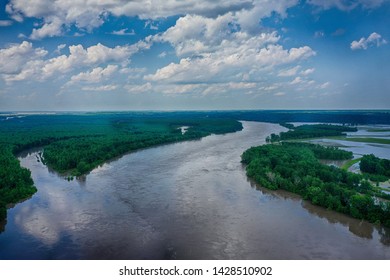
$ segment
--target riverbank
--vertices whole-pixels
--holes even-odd
[[[191,118],[169,118],[170,115],[157,117],[153,115],[147,116],[132,114],[81,114],[26,115],[22,118],[9,118],[1,119],[0,126],[0,142],[4,144],[0,148],[0,220],[5,220],[7,205],[16,203],[32,196],[37,191],[28,170],[21,167],[15,156],[25,150],[36,147],[44,147],[40,159],[52,169],[66,176],[69,181],[74,177],[84,175],[109,160],[133,151],[158,145],[198,139],[213,134],[221,134],[234,132],[242,129],[242,123],[232,119],[208,119],[204,115]],[[184,126],[188,128],[184,134],[179,128]]]

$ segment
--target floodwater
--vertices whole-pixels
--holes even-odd
[[[344,150],[351,151],[354,155],[354,157],[360,157],[366,154],[373,154],[378,157],[386,159],[390,159],[390,145],[386,144],[369,143],[363,142],[357,142],[341,140],[333,139],[314,139],[307,142],[324,145],[336,146]]]
[[[259,188],[246,177],[244,168],[240,162],[240,156],[247,148],[264,143],[267,135],[285,130],[278,125],[243,121],[244,131],[223,135],[213,135],[200,140],[171,144],[143,150],[123,156],[96,169],[84,178],[68,182],[36,160],[36,151],[27,153],[20,158],[22,165],[30,169],[38,191],[31,199],[17,205],[8,211],[8,220],[4,231],[0,236],[0,259],[390,259],[390,234],[384,229],[307,203],[295,195],[280,191],[275,192]]]

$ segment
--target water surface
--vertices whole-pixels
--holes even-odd
[[[259,188],[246,177],[244,168],[240,162],[240,154],[249,147],[262,144],[270,133],[278,133],[284,129],[274,124],[243,122],[244,130],[236,133],[210,136],[199,140],[166,145],[131,153],[97,168],[84,178],[69,182],[36,160],[36,151],[29,152],[20,158],[22,165],[30,169],[38,191],[31,199],[17,205],[8,211],[8,220],[4,231],[0,236],[0,259],[390,259],[389,234],[383,229],[310,204],[301,200],[298,196],[281,191],[275,192]]]

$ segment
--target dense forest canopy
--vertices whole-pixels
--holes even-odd
[[[252,178],[263,187],[275,190],[282,189],[299,194],[299,195],[317,205],[340,212],[348,214],[356,218],[365,219],[371,222],[382,223],[390,228],[390,202],[384,202],[376,199],[375,197],[389,197],[372,187],[370,183],[361,175],[352,173],[333,166],[330,166],[320,163],[319,159],[345,159],[353,157],[351,153],[334,148],[330,148],[306,143],[283,143],[281,144],[270,144],[251,148],[242,154],[242,162],[246,164],[247,175]]]

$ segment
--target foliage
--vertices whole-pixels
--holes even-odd
[[[373,181],[385,181],[390,178],[390,160],[386,159],[381,159],[377,157],[372,154],[368,155],[364,155],[361,160],[360,163],[360,168],[361,172],[366,173],[371,177],[369,178],[373,178]]]
[[[103,113],[99,114],[91,113],[40,115],[14,115],[6,117],[0,116],[0,220],[4,218],[7,204],[14,203],[29,197],[36,192],[29,170],[22,168],[15,156],[22,151],[34,147],[44,147],[43,156],[44,162],[59,172],[69,172],[77,176],[88,172],[105,161],[131,151],[156,145],[180,141],[198,139],[213,133],[218,134],[238,131],[242,129],[242,124],[236,120],[216,118],[208,118],[205,114],[194,116],[190,116],[186,113],[181,114],[177,113],[155,113],[144,112],[140,113]],[[179,126],[189,126],[187,132],[182,134]]]
[[[273,190],[282,189],[299,194],[299,195],[317,205],[348,214],[356,218],[363,219],[373,222],[380,222],[387,226],[390,226],[390,202],[381,202],[373,198],[381,193],[370,185],[370,184],[362,175],[351,173],[333,166],[328,166],[320,163],[318,159],[344,159],[351,158],[351,153],[333,148],[325,147],[304,143],[282,143],[277,145],[273,144],[249,148],[242,156],[242,162],[247,164],[246,170],[248,176],[252,178],[262,186]]]
[[[36,188],[33,186],[33,182],[31,178],[31,174],[29,170],[21,167],[18,160],[14,156],[9,148],[2,146],[0,149],[0,217],[0,221],[6,218],[6,208],[7,204],[14,203],[31,196],[36,192]]]
[[[334,136],[342,136],[346,134],[343,132],[352,132],[357,131],[357,128],[345,126],[336,125],[322,124],[317,124],[315,125],[302,125],[294,128],[286,132],[281,132],[278,140],[276,141],[283,140],[291,140],[309,138],[327,137]]]

